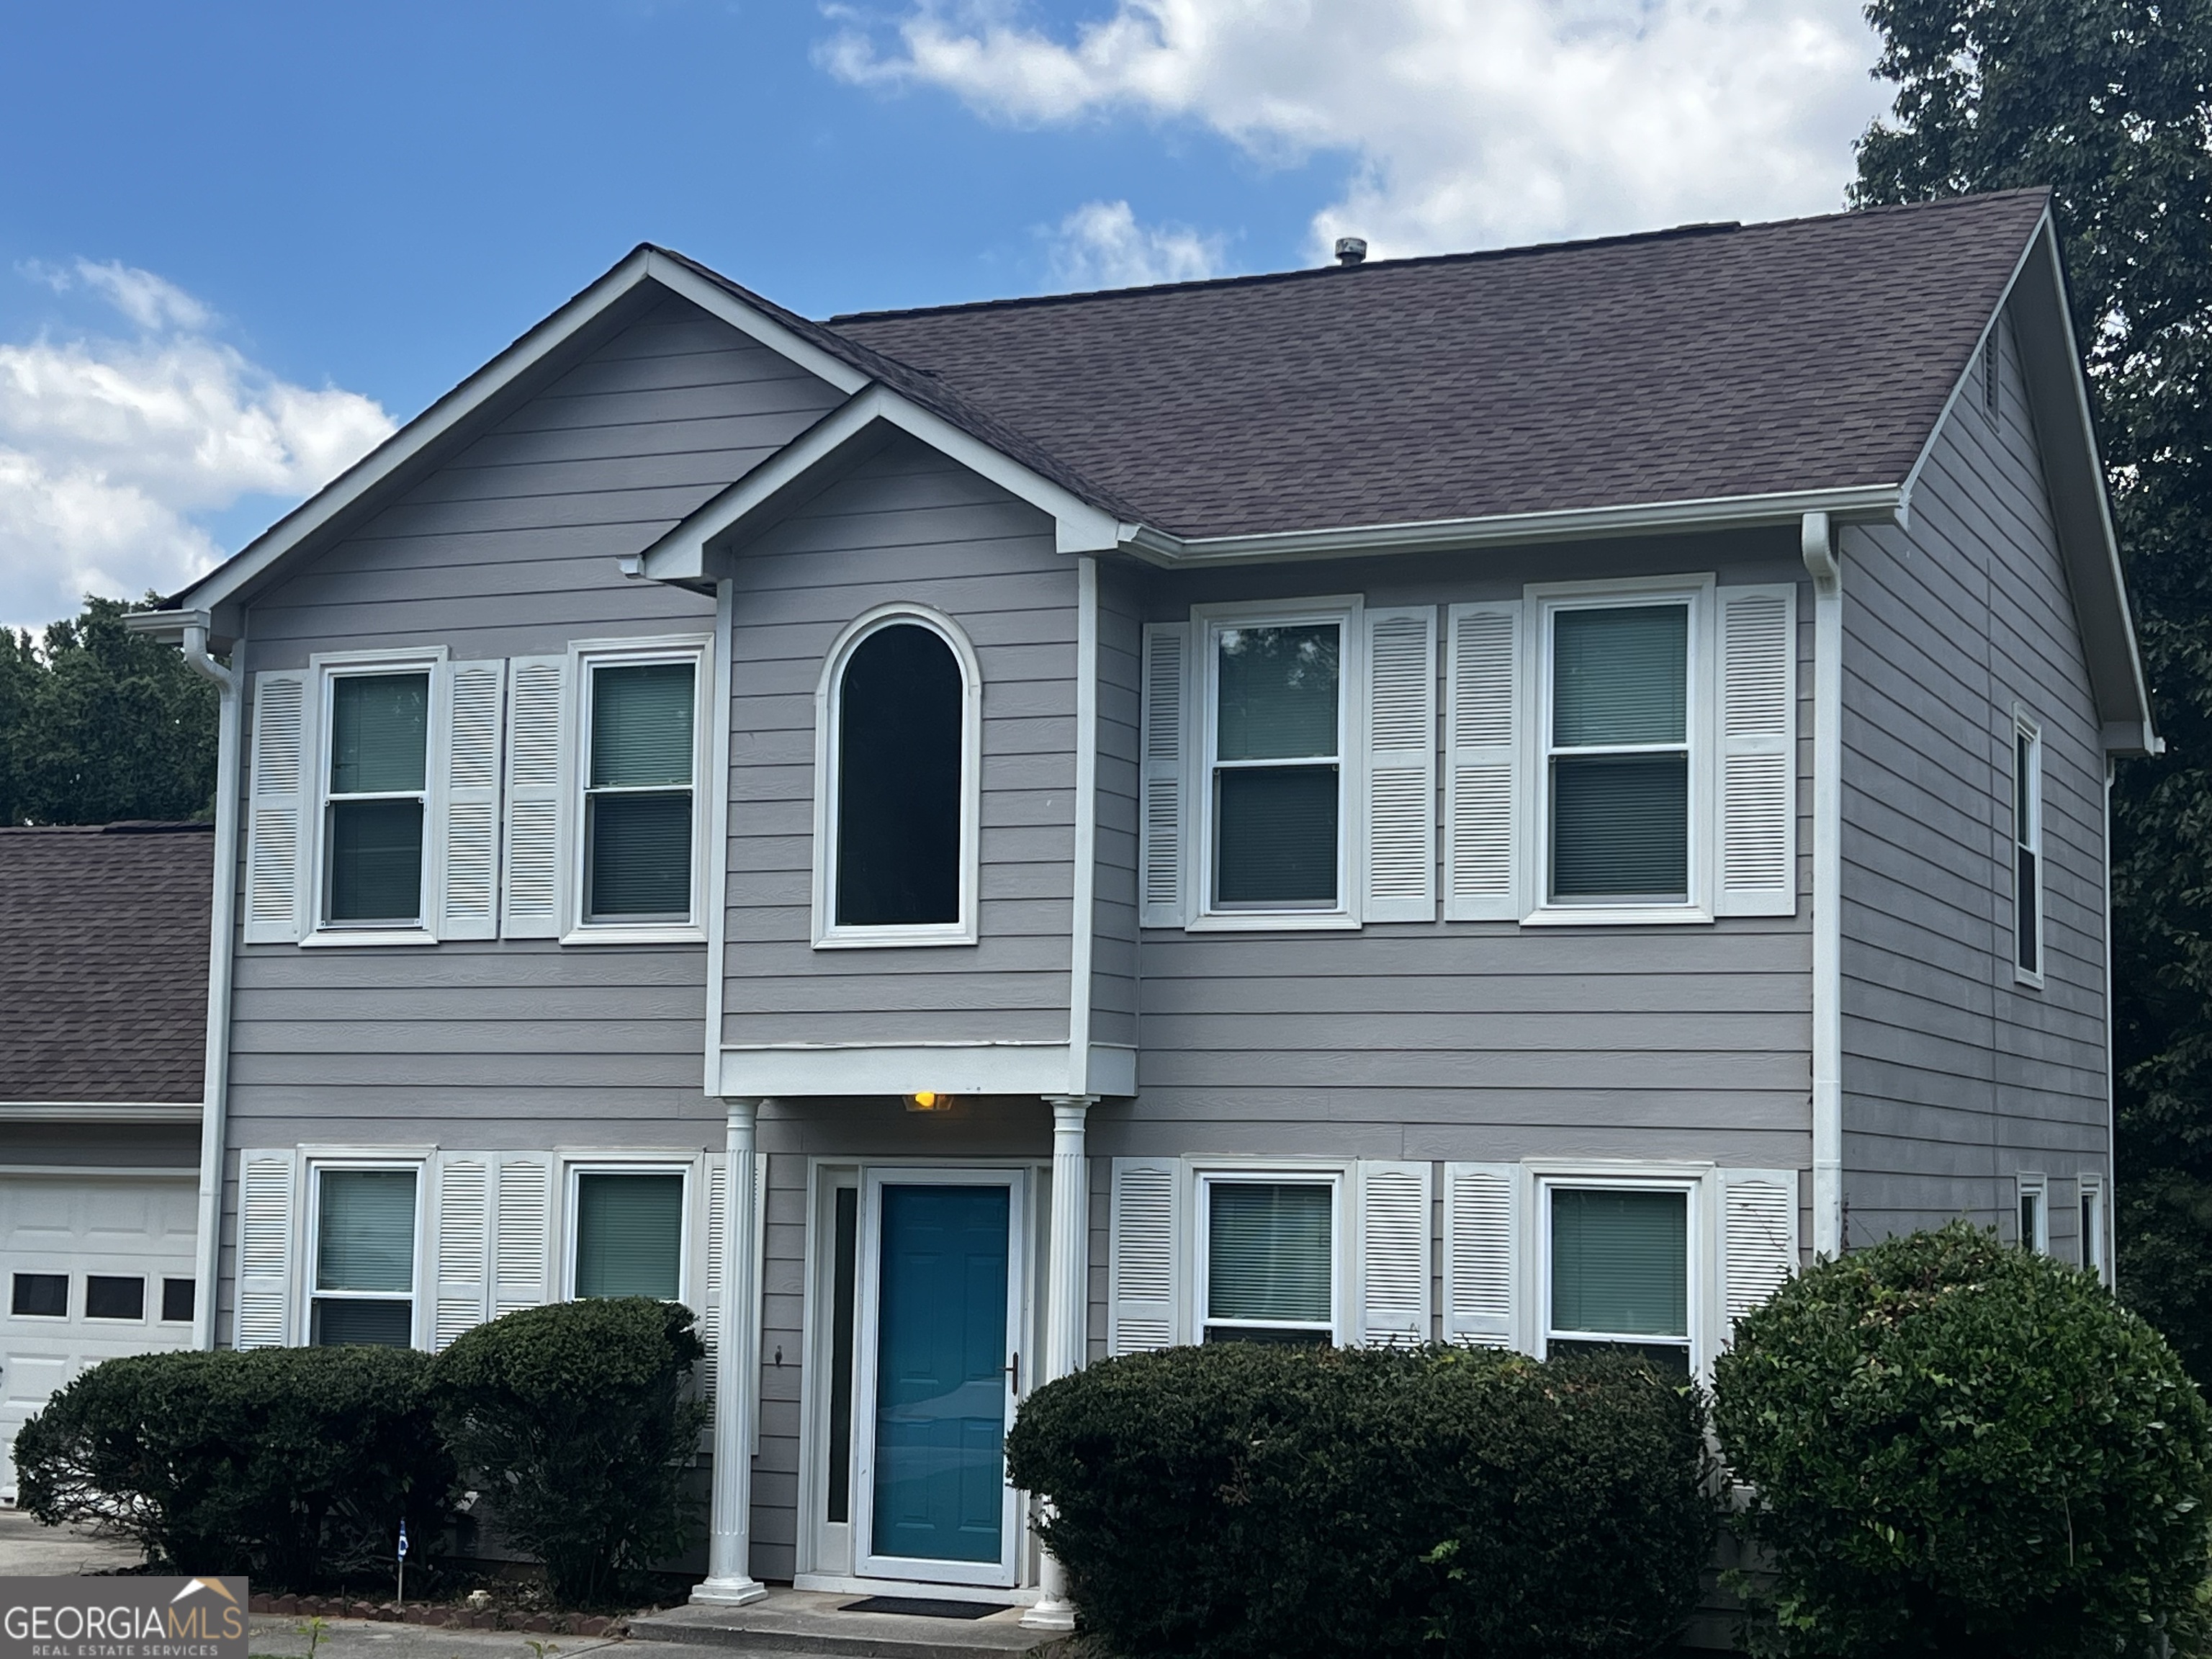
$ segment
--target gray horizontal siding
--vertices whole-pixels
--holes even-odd
[[[1845,532],[1844,902],[1845,1182],[1852,1243],[1962,1214],[2013,1231],[2014,1173],[2051,1175],[2053,1249],[2074,1255],[2073,1180],[2082,1172],[2108,1174],[2104,971],[2102,761],[2094,713],[2022,381],[2008,349],[1998,418],[1991,422],[1973,386],[1940,430],[1915,495],[1912,527]],[[2045,988],[2016,987],[2012,967],[2012,710],[2017,701],[2040,723],[2044,738]]]
[[[1073,873],[1076,573],[1042,514],[915,443],[902,440],[852,472],[738,557],[733,610],[733,744],[722,1036],[729,1043],[814,1042],[900,1042],[929,1039],[1066,1040]],[[980,818],[979,943],[972,946],[818,951],[811,948],[817,691],[828,653],[842,629],[869,609],[894,600],[924,603],[955,618],[975,648],[984,684]]]

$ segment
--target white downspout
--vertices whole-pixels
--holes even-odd
[[[227,1122],[227,1096],[239,817],[239,779],[241,710],[239,672],[210,656],[205,624],[194,623],[184,627],[181,653],[193,669],[216,684],[219,696],[214,860],[204,1066],[204,1090],[192,1340],[196,1349],[209,1350],[216,1346],[216,1303],[220,1258],[220,1228]]]
[[[1811,1031],[1812,1238],[1816,1256],[1840,1255],[1844,1243],[1840,985],[1842,611],[1841,572],[1827,514],[1804,514],[1801,524],[1801,552],[1815,591]]]

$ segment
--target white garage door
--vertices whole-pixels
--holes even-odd
[[[197,1184],[193,1178],[102,1177],[70,1173],[65,1176],[0,1175],[0,1262],[6,1268],[0,1306],[0,1500],[14,1501],[16,1479],[10,1451],[16,1431],[55,1390],[92,1364],[116,1356],[189,1346]]]

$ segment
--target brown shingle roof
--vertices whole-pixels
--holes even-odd
[[[2026,191],[1762,225],[1697,227],[1650,235],[1132,290],[830,319],[837,334],[921,371],[1087,480],[1100,502],[1127,501],[1154,527],[1195,537],[1419,521],[1902,482],[1920,451],[2045,209],[2046,191]]]
[[[92,827],[0,829],[0,1101],[198,1103],[202,1097],[213,848],[210,827],[202,824],[121,824]]]

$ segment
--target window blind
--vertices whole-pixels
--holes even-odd
[[[1337,902],[1340,793],[1337,766],[1237,768],[1217,775],[1215,898],[1222,905],[1330,907]]]
[[[592,787],[688,787],[691,784],[694,751],[695,668],[684,662],[606,665],[596,667],[592,678],[591,781]]]
[[[685,662],[602,665],[592,672],[591,746],[586,823],[586,914],[591,919],[688,918],[692,902],[695,665]]]
[[[1237,760],[1333,757],[1338,753],[1340,628],[1334,623],[1307,625],[1226,629],[1218,635],[1218,713],[1216,753],[1220,760]]]
[[[683,1177],[677,1174],[586,1173],[578,1176],[575,1275],[575,1293],[579,1297],[640,1296],[673,1299],[679,1294],[683,1193]]]
[[[1332,1318],[1334,1189],[1323,1183],[1216,1182],[1208,1194],[1207,1316],[1210,1321],[1328,1323]]]
[[[330,806],[328,918],[333,921],[405,921],[420,917],[424,811],[421,799],[375,799],[333,801]]]
[[[325,1170],[320,1176],[316,1284],[318,1291],[406,1292],[413,1288],[416,1175],[412,1170]]]
[[[593,918],[687,915],[690,909],[693,810],[689,791],[679,793],[602,794],[591,798],[587,837],[589,844],[589,892],[587,911]]]
[[[1553,891],[1561,897],[1680,896],[1686,893],[1688,848],[1688,765],[1686,755],[1632,755],[1556,756],[1553,760]]]
[[[1678,603],[1662,605],[1562,611],[1554,616],[1553,709],[1554,745],[1573,747],[1682,743],[1686,729],[1687,609]]]
[[[402,922],[420,920],[429,681],[428,674],[340,675],[331,681],[331,744],[327,854],[327,919],[332,921]]]
[[[380,793],[420,791],[424,787],[429,677],[416,674],[342,675],[332,682],[332,720],[331,792],[342,794]]]
[[[1687,1337],[1687,1197],[1681,1193],[1557,1188],[1552,1194],[1552,1328],[1557,1331]]]

